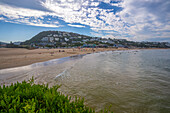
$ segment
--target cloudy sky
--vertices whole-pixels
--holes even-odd
[[[170,42],[170,0],[0,0],[0,41],[4,41],[8,42],[11,41],[22,41],[30,39],[33,36],[42,31],[49,30],[58,30],[63,31],[74,32],[86,35],[92,36],[96,36],[110,38],[122,38],[135,41],[166,41]]]

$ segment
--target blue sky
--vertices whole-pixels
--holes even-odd
[[[170,42],[170,0],[0,0],[0,41],[6,41],[4,42],[15,41],[21,41],[28,40],[41,31],[54,30],[73,32],[91,36],[95,36],[107,38],[123,38],[128,40],[139,41],[166,41]]]

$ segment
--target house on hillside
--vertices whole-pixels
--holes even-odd
[[[70,37],[70,39],[76,39],[76,37]]]
[[[98,47],[101,48],[108,48],[108,45],[104,44],[99,44]]]
[[[106,40],[101,40],[100,42],[105,43],[109,42]]]
[[[54,34],[53,37],[58,37],[58,35],[56,34]]]
[[[59,37],[63,37],[60,33]]]
[[[53,42],[54,40],[54,38],[53,37],[49,37],[49,42]]]
[[[41,41],[46,42],[48,42],[48,40],[49,42],[48,37],[43,37],[41,40]]]
[[[83,46],[81,47],[86,48],[96,48],[96,44],[83,44]]]
[[[65,40],[60,38],[60,42],[65,42],[63,41]]]
[[[64,38],[64,39],[66,42],[70,40],[68,38]]]
[[[20,42],[15,42],[12,44],[16,45],[20,45],[22,43]]]
[[[70,38],[71,34],[70,33],[67,34]]]
[[[126,47],[124,45],[120,44],[114,44],[114,47],[122,48]]]
[[[66,42],[62,42],[61,45],[67,45],[67,43]]]
[[[112,39],[115,41],[124,42],[128,40],[125,39]]]
[[[81,41],[85,42],[89,41],[89,39],[84,39]]]
[[[91,39],[89,40],[91,41],[95,41],[95,39],[93,38]]]
[[[114,42],[110,40],[108,40],[107,43],[112,44],[114,44]]]
[[[59,38],[54,38],[55,41],[59,41]]]
[[[168,47],[170,47],[170,43],[169,44],[168,42],[164,44]]]
[[[63,33],[63,36],[67,36],[67,33]]]
[[[2,43],[0,41],[0,48],[5,48],[7,45],[8,44]]]
[[[72,44],[77,43],[77,41],[72,41]]]
[[[79,38],[83,38],[80,36],[76,37]]]
[[[50,37],[53,36],[51,35],[53,34],[50,34],[46,36]]]

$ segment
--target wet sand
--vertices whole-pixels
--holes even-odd
[[[76,55],[85,54],[96,52],[106,51],[119,50],[127,50],[124,48],[118,48],[120,49],[112,48],[98,48],[92,49],[92,48],[72,49],[74,48],[68,49],[35,49],[31,50],[20,48],[0,48],[0,69],[2,69],[16,67],[28,65],[39,62],[47,61],[52,59],[56,59],[59,58],[72,56]]]

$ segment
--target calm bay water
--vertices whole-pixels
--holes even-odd
[[[116,113],[170,113],[170,49],[167,50],[139,50],[119,51],[115,51],[96,53],[87,55],[48,61],[48,62],[39,63],[27,66],[16,68],[0,70],[0,81],[1,85],[4,83],[8,85],[12,82],[21,81],[25,79],[29,79],[33,74],[36,79],[36,83],[49,83],[50,85],[59,84],[63,85],[59,90],[68,95],[84,97],[87,105],[94,108],[98,111],[112,105],[111,110]]]

